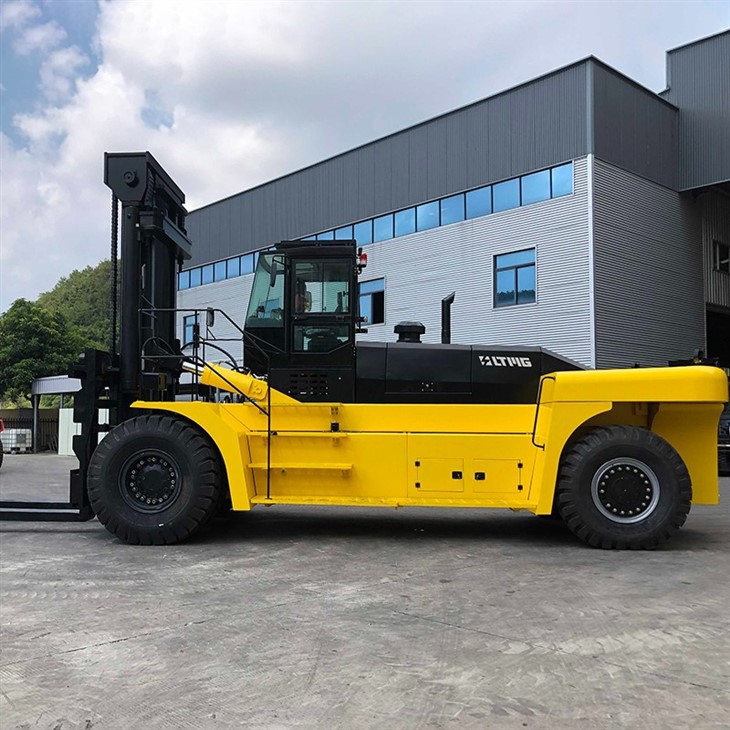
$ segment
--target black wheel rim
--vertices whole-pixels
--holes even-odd
[[[137,511],[151,513],[159,512],[168,508],[178,499],[181,490],[182,482],[178,464],[170,455],[158,450],[149,449],[135,453],[126,460],[119,474],[119,489],[126,503]]]
[[[659,481],[654,472],[647,464],[637,459],[621,457],[606,462],[598,469],[592,480],[591,491],[593,502],[599,512],[613,522],[628,524],[639,522],[645,519],[655,511],[658,505],[661,491]]]

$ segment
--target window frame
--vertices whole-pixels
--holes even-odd
[[[353,240],[353,231],[354,225],[350,224],[338,228],[334,230],[334,240]],[[339,235],[344,234],[346,235]]]
[[[416,213],[416,232],[423,232],[441,227],[440,199],[429,201],[420,204],[415,207]],[[435,223],[432,225],[425,225],[427,221],[426,214],[429,209],[433,209],[435,212]],[[422,226],[421,220],[422,216],[425,219]]]
[[[386,284],[385,277],[376,277],[376,278],[363,281],[358,281],[358,315],[362,317],[362,308],[361,304],[363,297],[370,297],[372,301],[373,295],[382,294],[383,302],[382,310],[383,314],[383,318],[382,321],[376,322],[365,322],[361,323],[366,327],[385,325],[386,316],[385,296]],[[363,293],[361,291],[363,285],[376,283],[378,282],[382,282],[382,288],[374,291],[370,291]],[[370,309],[373,309],[371,301]]]
[[[393,216],[393,233],[395,238],[413,234],[417,232],[417,216],[415,207],[410,207],[397,211]]]
[[[394,234],[395,231],[394,226],[394,222],[395,216],[392,212],[373,218],[373,243],[383,242],[384,241],[391,240],[395,237]],[[379,221],[384,221],[389,218],[390,220],[390,235],[386,236],[382,238],[376,238],[376,223]]]
[[[569,161],[558,165],[554,165],[549,168],[550,172],[550,198],[555,199],[561,197],[572,196],[575,192],[575,164],[573,159]],[[555,193],[555,170],[570,167],[570,190],[567,192]]]
[[[465,220],[472,220],[478,218],[485,217],[494,213],[493,186],[492,184],[468,190],[464,193],[465,197],[464,210],[465,208]],[[470,215],[469,206],[469,195],[476,196],[477,193],[482,192],[487,193],[488,190],[489,209],[488,212],[482,213],[478,213],[474,215]]]
[[[366,219],[353,224],[353,238],[359,246],[369,245],[373,243],[373,219]],[[358,238],[358,227],[362,230],[365,228],[369,228],[369,241],[360,241]]]
[[[506,179],[492,185],[492,212],[493,214],[517,209],[523,207],[522,202],[522,193],[521,176],[517,176],[519,177]],[[506,190],[508,185],[514,185],[517,198],[516,204],[505,207],[500,207],[498,210],[496,205],[497,199],[497,191]]]
[[[239,277],[240,275],[241,256],[236,256],[226,260],[226,279],[230,279]],[[238,267],[234,270],[234,264]]]
[[[521,175],[519,179],[520,201],[520,207],[532,205],[553,199],[552,190],[552,168],[548,168]],[[529,189],[530,180],[537,180],[539,176],[546,176],[547,180],[547,196],[541,197],[525,202],[525,184],[527,181]]]
[[[537,273],[538,251],[537,246],[528,246],[528,247],[510,251],[505,251],[497,254],[493,254],[492,277],[492,287],[493,293],[492,299],[493,309],[499,309],[515,306],[537,305],[538,301],[538,280]],[[518,299],[519,295],[518,282],[518,270],[530,268],[531,266],[534,270],[534,277],[535,281],[534,290],[534,300],[521,302]],[[510,302],[498,302],[497,276],[498,272],[512,271],[514,274],[514,301]],[[498,259],[503,256],[519,253],[533,251],[533,262],[506,266],[498,266]]]
[[[184,315],[182,319],[182,338],[181,347],[184,347],[185,345],[192,344],[193,341],[192,336],[190,340],[187,339],[187,331],[188,327],[193,327],[197,324],[199,324],[199,317],[198,312],[190,315]],[[188,323],[188,320],[192,320],[192,322]]]
[[[456,194],[447,196],[438,200],[439,206],[439,211],[440,227],[457,223],[463,222],[467,220],[466,215],[466,193],[458,193]],[[459,201],[461,204],[461,217],[455,220],[444,222],[444,204],[448,201]]]

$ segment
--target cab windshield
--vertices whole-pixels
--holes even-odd
[[[279,254],[260,254],[254,280],[246,319],[248,327],[283,327],[284,295],[284,266],[283,257]],[[274,269],[274,276],[272,277],[272,265]]]

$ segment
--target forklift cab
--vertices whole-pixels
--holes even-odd
[[[296,241],[279,243],[273,250],[259,254],[245,325],[244,365],[257,375],[268,375],[270,384],[275,388],[300,400],[333,400],[343,402],[354,401],[355,373],[356,289],[357,285],[356,249],[354,241],[321,241],[306,243]]]

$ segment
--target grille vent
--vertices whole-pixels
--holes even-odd
[[[299,372],[290,374],[287,395],[300,399],[309,398],[326,399],[329,395],[329,389],[327,373],[315,373]]]

